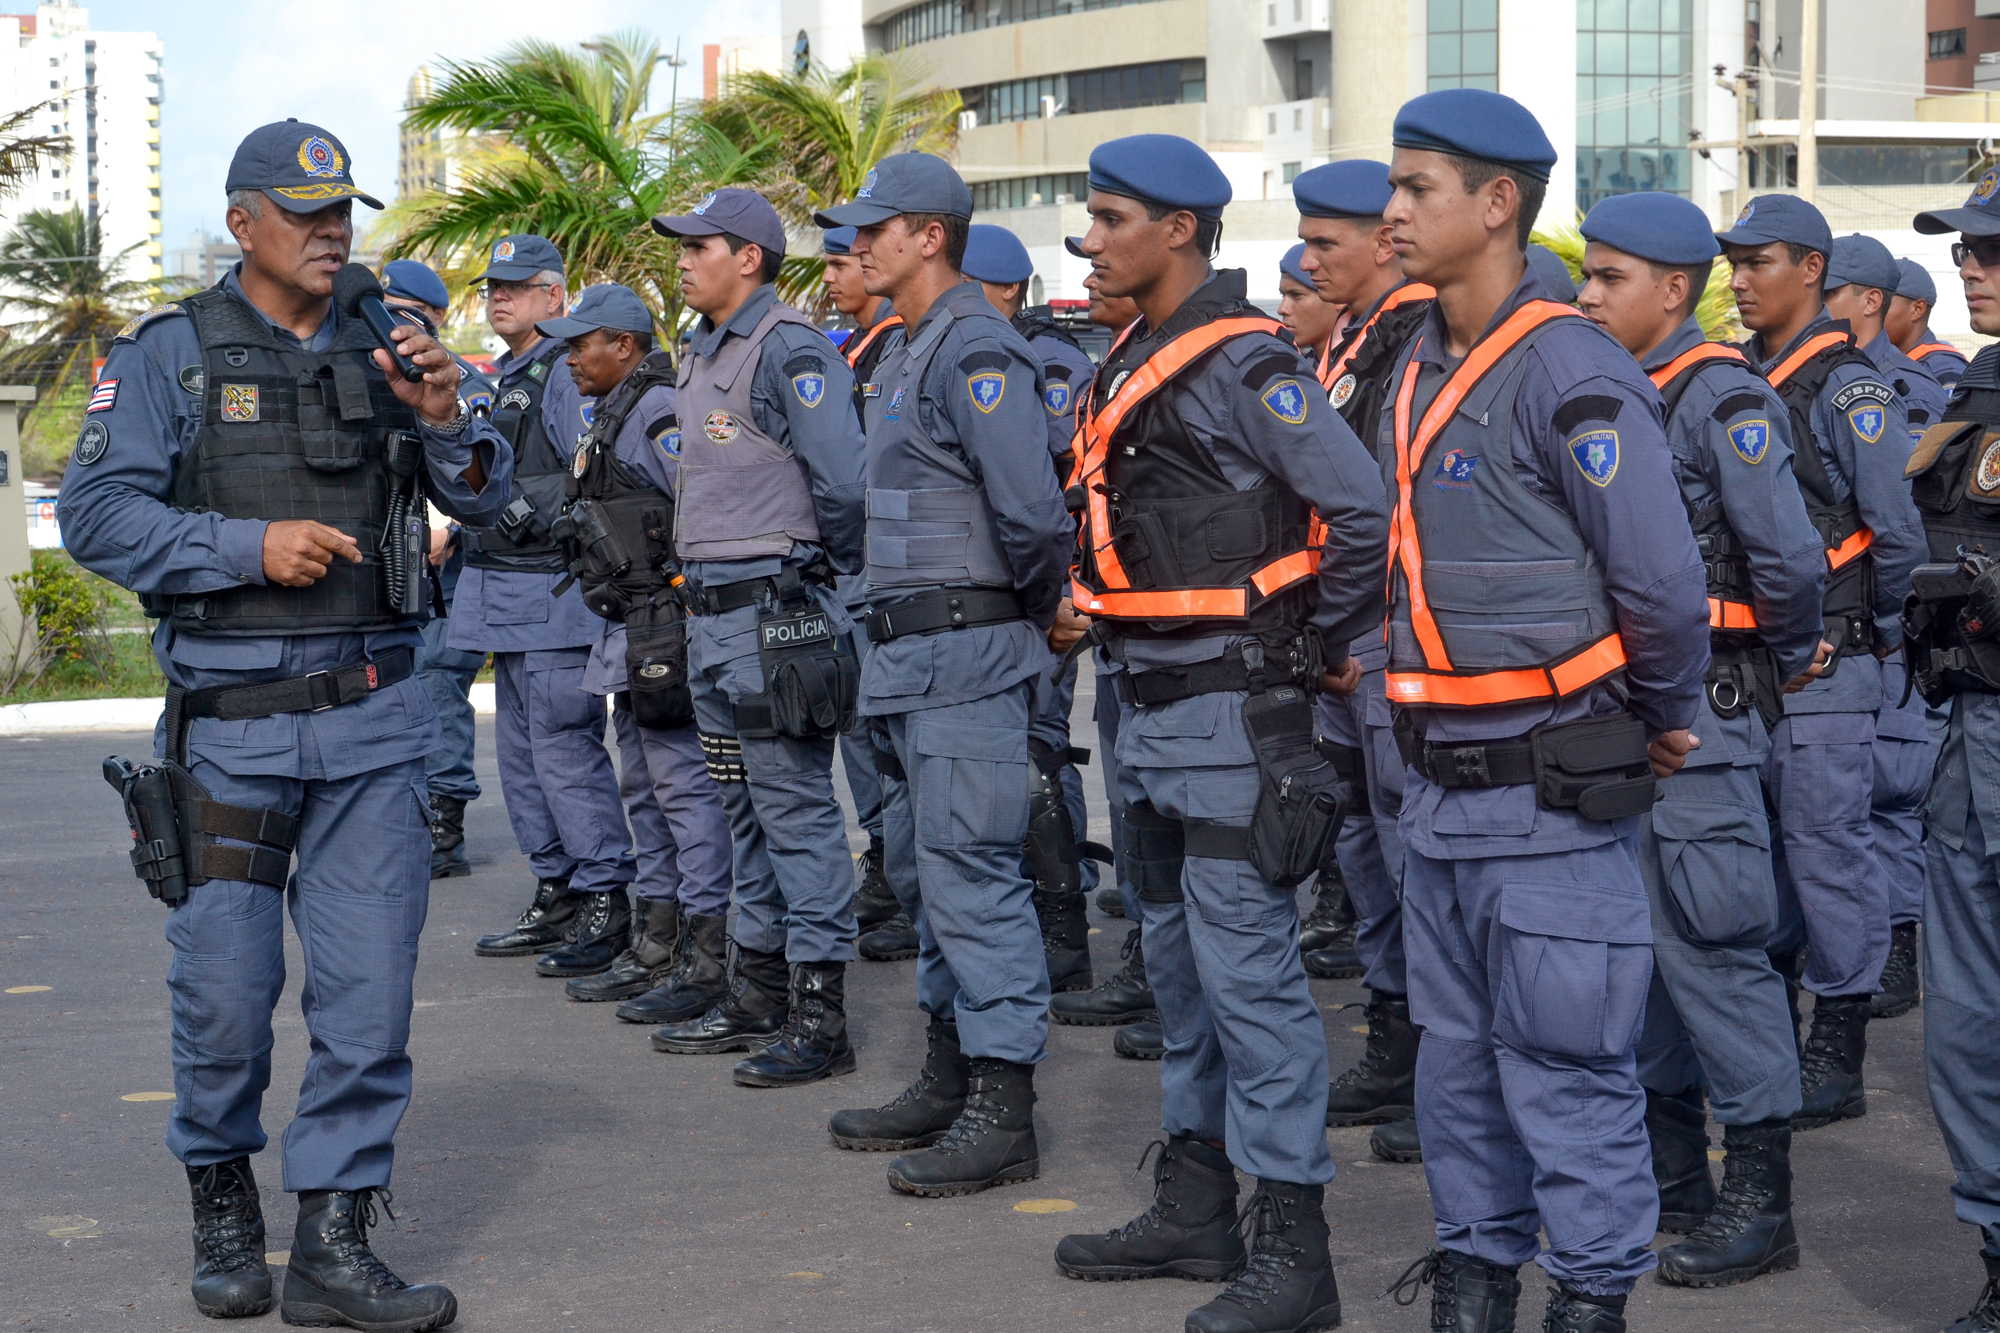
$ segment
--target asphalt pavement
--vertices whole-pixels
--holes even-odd
[[[1064,1232],[1114,1229],[1147,1205],[1151,1175],[1134,1169],[1157,1128],[1157,1066],[1113,1057],[1110,1030],[1055,1027],[1037,1079],[1041,1179],[963,1199],[922,1201],[890,1190],[883,1155],[838,1151],[824,1132],[831,1111],[893,1099],[922,1060],[922,1022],[912,1003],[914,963],[852,965],[848,991],[858,1073],[798,1090],[750,1090],[731,1083],[732,1056],[660,1056],[607,1006],[572,1003],[526,959],[476,959],[471,940],[508,922],[533,888],[508,831],[483,719],[478,768],[487,793],[467,814],[475,874],[434,884],[417,983],[415,1095],[398,1140],[394,1223],[376,1231],[376,1248],[405,1279],[446,1282],[459,1296],[458,1330],[893,1330],[897,1333],[1120,1329],[1173,1331],[1218,1288],[1174,1281],[1098,1284],[1063,1279],[1049,1257]],[[164,914],[130,873],[123,813],[98,773],[105,754],[147,752],[149,736],[103,734],[0,738],[0,1329],[121,1331],[208,1328],[189,1301],[189,1210],[185,1175],[161,1142],[170,1100]],[[1802,1268],[1725,1291],[1679,1291],[1644,1279],[1629,1308],[1633,1331],[1776,1330],[1863,1333],[1940,1330],[1969,1306],[1981,1281],[1975,1232],[1952,1219],[1948,1163],[1925,1095],[1920,1012],[1871,1029],[1868,1117],[1800,1136],[1795,1151]],[[1423,1169],[1374,1162],[1364,1128],[1327,1131],[1339,1173],[1326,1198],[1348,1329],[1415,1333],[1427,1327],[1428,1297],[1409,1309],[1379,1296],[1431,1239]],[[256,1159],[275,1253],[288,1248],[295,1206],[280,1189],[278,1143],[306,1057],[295,941],[288,941],[291,979],[278,1011],[273,1086],[264,1114],[273,1147]],[[1358,982],[1316,982],[1337,1072],[1362,1046]],[[1097,966],[1114,970],[1128,925],[1092,913]],[[1520,1329],[1538,1329],[1545,1282],[1527,1269]],[[1090,768],[1094,832],[1105,829],[1100,775]]]

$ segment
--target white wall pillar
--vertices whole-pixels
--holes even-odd
[[[1538,225],[1569,225],[1574,221],[1576,194],[1576,39],[1575,0],[1501,0],[1499,11],[1499,91],[1526,106],[1538,120],[1558,155]]]

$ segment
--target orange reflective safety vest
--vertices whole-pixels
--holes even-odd
[[[1528,492],[1511,465],[1508,438],[1517,360],[1540,329],[1561,318],[1580,319],[1571,307],[1540,299],[1526,303],[1474,347],[1416,424],[1411,420],[1418,373],[1415,359],[1406,360],[1393,407],[1395,506],[1389,539],[1390,661],[1386,674],[1389,699],[1405,705],[1476,707],[1569,696],[1623,669],[1627,659],[1601,574],[1574,521]],[[1509,629],[1557,621],[1577,607],[1585,607],[1586,623],[1576,628],[1583,644],[1551,660],[1535,660],[1534,636]],[[1460,415],[1459,410],[1496,370],[1501,386],[1477,421]],[[1432,445],[1453,435],[1465,442],[1441,455],[1432,487],[1419,487]],[[1493,665],[1464,669],[1453,660],[1454,639],[1464,655]]]
[[[1400,307],[1418,301],[1435,299],[1435,289],[1425,284],[1408,282],[1386,295],[1355,336],[1348,340],[1339,357],[1335,359],[1332,354],[1336,339],[1330,339],[1320,355],[1317,370],[1318,378],[1330,395],[1334,395],[1339,382],[1367,343],[1371,333],[1384,316]],[[1344,398],[1332,404],[1337,410],[1346,404]],[[1374,442],[1364,440],[1364,444],[1373,450]]]
[[[1709,616],[1712,631],[1752,632],[1758,629],[1753,605],[1727,593],[1733,589],[1719,586],[1715,575],[1719,566],[1745,570],[1734,533],[1730,531],[1719,503],[1702,514],[1690,514],[1699,546],[1709,570]],[[1648,375],[1665,400],[1670,421],[1686,386],[1707,366],[1717,363],[1732,363],[1754,372],[1741,350],[1731,345],[1704,341]]]
[[[1194,442],[1181,437],[1177,418],[1144,410],[1155,395],[1195,361],[1234,338],[1254,334],[1279,335],[1283,326],[1263,315],[1227,315],[1182,333],[1122,377],[1103,404],[1080,418],[1070,500],[1083,514],[1071,596],[1078,611],[1096,618],[1137,623],[1214,622],[1218,631],[1252,628],[1252,614],[1316,572],[1321,555],[1312,535],[1318,525],[1305,502],[1277,482],[1248,492],[1235,489]],[[1112,447],[1121,431],[1146,430],[1143,451],[1135,443]]]
[[[891,329],[901,327],[903,323],[901,315],[893,315],[878,321],[866,330],[849,339],[847,345],[842,349],[845,360],[851,369],[856,367],[868,348]]]
[[[1907,354],[1912,361],[1920,361],[1923,357],[1939,352],[1946,352],[1962,356],[1953,345],[1940,342],[1933,342],[1920,344],[1910,350]]]

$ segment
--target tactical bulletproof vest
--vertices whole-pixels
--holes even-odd
[[[616,442],[621,429],[646,392],[674,380],[672,361],[664,350],[649,353],[617,387],[594,406],[590,432],[579,445],[566,491],[573,503],[560,528],[570,570],[579,582],[584,602],[594,613],[612,620],[621,620],[629,606],[677,579],[672,537],[675,500],[616,457]]]
[[[1423,324],[1436,291],[1425,284],[1407,282],[1387,294],[1367,321],[1346,331],[1338,342],[1330,341],[1322,353],[1316,373],[1333,406],[1369,451],[1380,459],[1382,448],[1380,428],[1399,354]]]
[[[1697,504],[1683,493],[1697,547],[1704,561],[1711,630],[1730,637],[1754,637],[1757,626],[1751,597],[1753,589],[1746,550],[1730,525],[1719,497]],[[1650,375],[1665,402],[1670,431],[1684,393],[1703,374],[1722,366],[1735,365],[1742,374],[1756,375],[1739,349],[1725,344],[1704,342],[1696,345]]]
[[[1079,351],[1083,350],[1080,343],[1048,314],[1048,306],[1026,308],[1015,313],[1010,319],[1010,325],[1030,344],[1037,337],[1050,337],[1062,342]]]
[[[806,475],[794,453],[757,428],[752,411],[752,392],[767,336],[782,322],[818,330],[797,311],[775,301],[746,337],[725,338],[713,358],[690,353],[680,373],[676,404],[683,427],[674,538],[683,562],[732,560],[787,555],[796,543],[818,543],[820,532]],[[791,387],[802,396],[827,391],[824,376],[800,375]],[[800,382],[817,378],[816,387]]]
[[[1390,531],[1388,695],[1393,702],[1437,706],[1483,706],[1571,695],[1624,668],[1625,655],[1601,569],[1572,516],[1528,489],[1516,471],[1511,437],[1514,405],[1531,347],[1553,323],[1584,323],[1568,305],[1531,300],[1482,340],[1448,378],[1418,422],[1412,410],[1419,365],[1413,354],[1404,367],[1393,404],[1395,454],[1386,467],[1398,503]]]
[[[1068,499],[1083,515],[1072,599],[1080,611],[1116,622],[1120,633],[1141,637],[1190,638],[1222,633],[1279,636],[1296,631],[1310,614],[1320,553],[1314,517],[1308,503],[1276,478],[1259,487],[1240,491],[1186,429],[1162,388],[1236,337],[1280,334],[1281,326],[1225,289],[1221,300],[1190,301],[1126,354],[1107,357],[1093,392],[1090,417],[1080,431],[1082,453]]]
[[[1931,562],[1954,562],[1960,546],[2000,557],[2000,345],[1982,350],[1971,363],[1950,400],[1943,422],[1927,430],[1905,470],[1912,483],[1912,496],[1923,521]]]
[[[929,439],[919,419],[919,398],[934,357],[956,320],[1003,320],[981,296],[976,306],[946,293],[916,342],[900,347],[877,367],[877,391],[867,399],[867,584],[878,604],[938,586],[1014,587],[1013,575],[982,485],[964,457]]]
[[[559,573],[566,565],[562,547],[547,531],[560,513],[570,469],[547,436],[541,410],[549,375],[566,350],[562,341],[552,340],[527,363],[512,370],[503,379],[489,420],[513,445],[514,467],[510,504],[524,498],[535,508],[529,529],[515,529],[519,542],[496,527],[465,527],[461,535],[466,565],[479,568]]]
[[[361,319],[343,320],[327,350],[309,351],[281,342],[247,303],[219,285],[180,302],[201,341],[203,364],[202,418],[194,443],[176,463],[168,501],[178,510],[265,521],[314,520],[352,536],[363,562],[333,559],[325,575],[304,589],[269,583],[189,595],[150,595],[144,599],[148,614],[167,617],[185,633],[237,637],[316,632],[358,632],[384,629],[418,619],[396,613],[389,598],[381,552],[392,490],[383,455],[392,435],[416,432],[415,414],[397,399],[372,359],[375,337]]]

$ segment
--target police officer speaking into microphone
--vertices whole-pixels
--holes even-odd
[[[394,329],[396,350],[421,376],[410,380],[356,311],[374,298],[339,277],[352,243],[351,201],[382,206],[354,184],[345,147],[327,130],[293,120],[261,127],[242,141],[229,168],[227,224],[245,256],[216,287],[138,318],[116,339],[80,433],[59,503],[68,549],[84,566],[142,595],[169,690],[156,768],[114,761],[140,844],[133,860],[151,891],[170,905],[172,1052],[177,1097],[166,1138],[193,1190],[196,1306],[215,1318],[262,1314],[273,1303],[264,1221],[249,1158],[266,1145],[257,1112],[271,1074],[272,1012],[284,984],[283,913],[288,903],[304,956],[303,1016],[312,1041],[299,1106],[284,1135],[283,1188],[300,1196],[282,1304],[286,1322],[420,1333],[452,1322],[457,1302],[444,1287],[406,1285],[368,1247],[368,1229],[387,1205],[396,1127],[409,1101],[412,982],[428,898],[428,806],[422,759],[441,739],[413,662],[427,598],[423,500],[468,523],[492,522],[511,487],[510,447],[458,397],[458,367],[434,338],[412,325]]]

